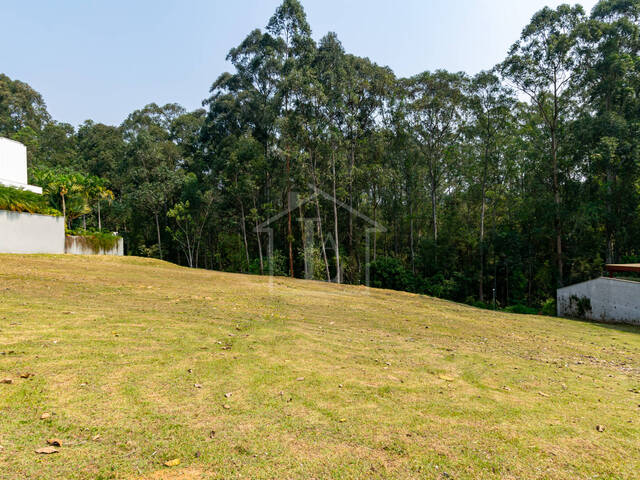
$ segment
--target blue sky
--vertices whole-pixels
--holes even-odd
[[[14,1],[0,0],[0,45],[0,72],[28,83],[42,94],[54,119],[76,125],[89,118],[108,124],[119,124],[132,111],[149,103],[177,102],[189,109],[198,108],[216,77],[231,67],[225,60],[228,50],[239,43],[252,29],[264,27],[281,0],[56,0]],[[335,31],[348,52],[368,57],[379,64],[389,66],[401,77],[439,68],[474,73],[500,62],[534,12],[546,5],[554,7],[565,2],[550,0],[302,0],[315,38],[319,40],[327,31]],[[597,0],[579,1],[588,13]]]

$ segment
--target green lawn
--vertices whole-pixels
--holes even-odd
[[[0,377],[13,380],[0,386],[0,479],[194,479],[455,478],[560,479],[579,478],[620,479],[638,478],[640,467],[640,329],[552,318],[497,313],[412,294],[278,278],[271,283],[265,278],[186,269],[158,261],[129,257],[20,256],[0,255]],[[53,436],[63,441],[58,453],[47,455],[34,453]],[[166,468],[164,462],[178,458],[180,465]]]

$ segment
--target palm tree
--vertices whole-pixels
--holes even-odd
[[[114,199],[114,193],[106,187],[107,183],[105,179],[93,176],[86,177],[86,190],[88,199],[92,201],[96,201],[98,222],[98,230],[102,230],[101,219],[101,201],[106,201],[110,204]]]

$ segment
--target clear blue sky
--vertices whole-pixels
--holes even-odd
[[[54,119],[76,125],[87,119],[110,124],[119,124],[132,111],[149,103],[178,102],[190,110],[199,107],[215,77],[231,67],[225,60],[228,50],[236,45],[254,28],[263,28],[281,0],[39,0],[23,1],[0,0],[0,72],[28,83],[42,94]],[[302,0],[315,38],[319,40],[327,31],[335,31],[348,52],[368,57],[379,64],[389,66],[401,77],[439,68],[474,73],[500,62],[533,14],[545,5],[554,7],[563,2],[554,0]],[[579,1],[588,13],[597,0]]]

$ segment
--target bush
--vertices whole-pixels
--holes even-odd
[[[534,315],[538,313],[538,310],[521,304],[517,304],[515,305],[509,306],[504,309],[506,312],[520,314],[529,314]]]
[[[452,299],[455,293],[458,289],[458,284],[455,279],[446,278],[443,274],[439,273],[431,277],[424,279],[423,284],[422,291],[427,293],[432,296],[440,298]]]
[[[370,280],[370,286],[378,288],[383,288],[404,291],[408,290],[412,281],[411,276],[405,269],[399,259],[383,256],[381,256],[369,264]]]
[[[542,315],[551,316],[556,316],[557,312],[556,306],[556,302],[554,299],[550,298],[543,303],[541,311]]]
[[[271,260],[265,253],[263,257],[263,261],[264,275],[270,275],[272,272],[274,276],[288,276],[287,265],[287,258],[279,250],[275,250]],[[260,268],[259,259],[257,258],[252,260],[249,266],[249,273],[256,274],[260,274]],[[274,262],[271,266],[270,261]]]
[[[46,198],[33,192],[17,188],[0,185],[0,210],[6,210],[18,212],[22,212],[55,216],[61,216],[60,212],[50,207]]]

